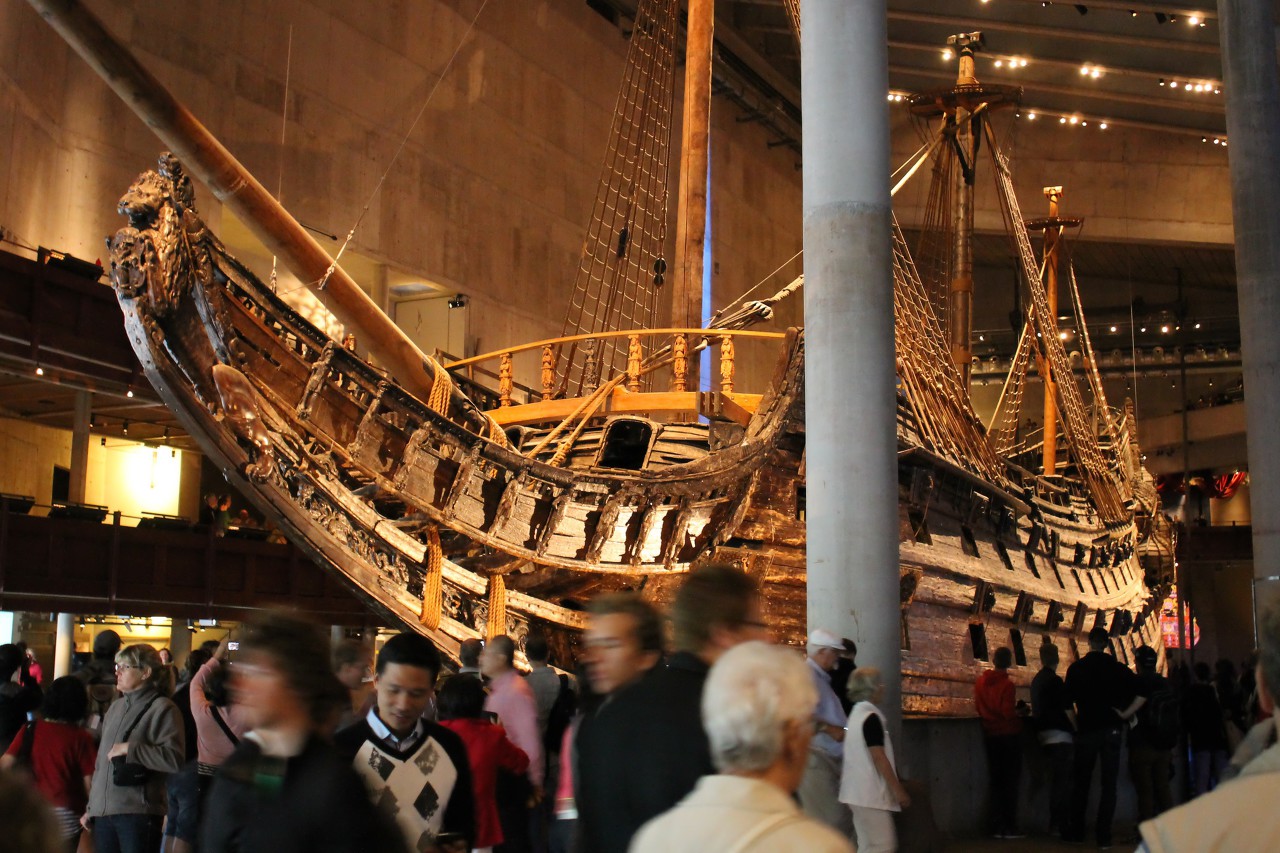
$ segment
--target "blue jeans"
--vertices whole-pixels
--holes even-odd
[[[95,817],[92,826],[95,853],[154,853],[159,850],[162,838],[163,816],[143,814],[118,814]]]

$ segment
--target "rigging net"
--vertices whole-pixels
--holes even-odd
[[[655,327],[658,294],[666,267],[663,248],[668,220],[668,179],[679,1],[675,0],[642,0],[637,12],[604,164],[562,332],[564,336]],[[595,340],[594,348],[574,342],[561,345],[556,358],[559,394],[578,396],[596,386],[600,378],[626,370],[627,341],[625,336]]]
[[[1078,465],[1082,479],[1102,518],[1109,523],[1121,523],[1132,518],[1126,507],[1126,499],[1098,444],[1097,436],[1087,417],[1079,389],[1073,380],[1070,360],[1058,336],[1056,320],[1049,308],[1045,287],[1039,273],[1026,227],[1015,195],[1007,157],[1000,152],[994,133],[988,124],[986,129],[1003,215],[1016,243],[1020,268],[1030,294],[1029,316],[1036,338],[1053,374],[1064,379],[1056,384],[1058,409],[1069,448]]]

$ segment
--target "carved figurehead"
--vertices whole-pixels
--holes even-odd
[[[118,211],[129,219],[129,224],[108,241],[111,263],[111,280],[121,298],[145,300],[155,318],[162,319],[170,313],[187,285],[194,280],[206,285],[211,279],[212,268],[206,243],[208,232],[196,215],[193,184],[178,160],[168,151],[159,157],[159,171],[147,171],[140,175],[118,203]]]
[[[266,480],[274,469],[275,463],[272,438],[259,409],[256,395],[250,382],[239,370],[224,364],[212,366],[212,375],[220,397],[224,416],[238,437],[252,447],[254,458],[245,466],[244,473],[258,481]]]

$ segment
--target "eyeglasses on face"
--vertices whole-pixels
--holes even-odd
[[[144,668],[137,665],[124,663],[117,663],[115,666],[115,670],[118,671],[129,669],[142,670],[140,669]]]

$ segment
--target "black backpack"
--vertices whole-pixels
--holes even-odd
[[[1181,720],[1180,704],[1173,690],[1166,681],[1148,697],[1138,713],[1139,723],[1146,739],[1151,746],[1160,749],[1167,749],[1175,747],[1182,729]]]

